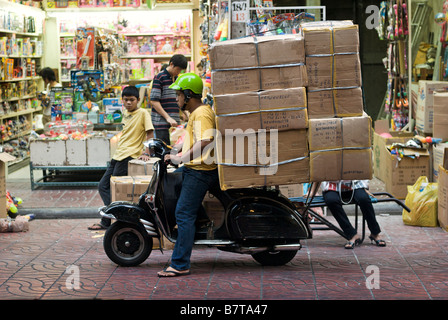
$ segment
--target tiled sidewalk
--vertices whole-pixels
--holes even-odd
[[[117,267],[105,254],[102,245],[102,233],[87,230],[87,226],[96,220],[89,219],[68,219],[52,220],[38,219],[30,222],[30,231],[23,233],[0,233],[0,300],[33,299],[115,299],[182,300],[325,300],[332,299],[357,300],[448,299],[448,234],[440,228],[426,228],[407,226],[402,223],[400,215],[382,216],[377,217],[388,245],[384,249],[366,242],[352,250],[344,250],[345,239],[330,231],[315,231],[313,239],[302,242],[303,247],[291,262],[282,267],[262,267],[248,255],[223,252],[214,248],[194,247],[192,259],[192,275],[168,279],[157,277],[156,273],[169,263],[171,251],[166,251],[162,255],[159,250],[154,250],[148,260],[138,267],[128,268]],[[79,289],[73,288],[71,280],[79,270]],[[379,288],[367,288],[366,284],[377,276]]]

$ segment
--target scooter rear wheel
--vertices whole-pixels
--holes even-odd
[[[153,240],[146,232],[143,227],[133,224],[117,221],[108,228],[104,237],[103,244],[105,252],[111,260],[121,266],[128,267],[137,266],[146,260],[152,251]]]
[[[280,266],[285,264],[291,261],[295,256],[298,250],[289,250],[285,251],[265,251],[259,252],[252,254],[252,257],[259,263],[264,266]]]

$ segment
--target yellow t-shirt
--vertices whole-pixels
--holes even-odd
[[[123,127],[122,134],[119,140],[117,148],[112,158],[115,160],[120,161],[128,157],[137,158],[142,154],[143,147],[143,143],[146,139],[146,132],[154,129],[151,119],[150,113],[145,109],[141,108],[137,108],[137,110],[130,112],[124,109],[122,121]]]
[[[189,150],[190,150],[197,141],[213,139],[216,129],[215,114],[209,105],[202,105],[191,113],[187,124],[185,138],[182,150],[183,155]],[[216,169],[215,153],[211,143],[203,149],[200,155],[193,155],[194,159],[184,165],[190,168],[197,170],[211,170]]]

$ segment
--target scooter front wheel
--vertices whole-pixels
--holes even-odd
[[[259,263],[264,266],[280,266],[285,264],[291,261],[295,256],[298,250],[289,250],[285,251],[265,251],[259,252],[252,254],[252,257]]]
[[[137,266],[146,260],[152,251],[153,241],[151,237],[149,237],[143,227],[137,225],[119,221],[117,221],[108,228],[104,237],[103,244],[105,252],[111,260],[121,266],[128,267]]]

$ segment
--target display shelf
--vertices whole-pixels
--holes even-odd
[[[28,109],[15,112],[9,113],[4,115],[0,115],[0,120],[16,117],[21,115],[25,115],[35,113],[42,111],[42,109],[40,106],[39,108],[33,109]]]

